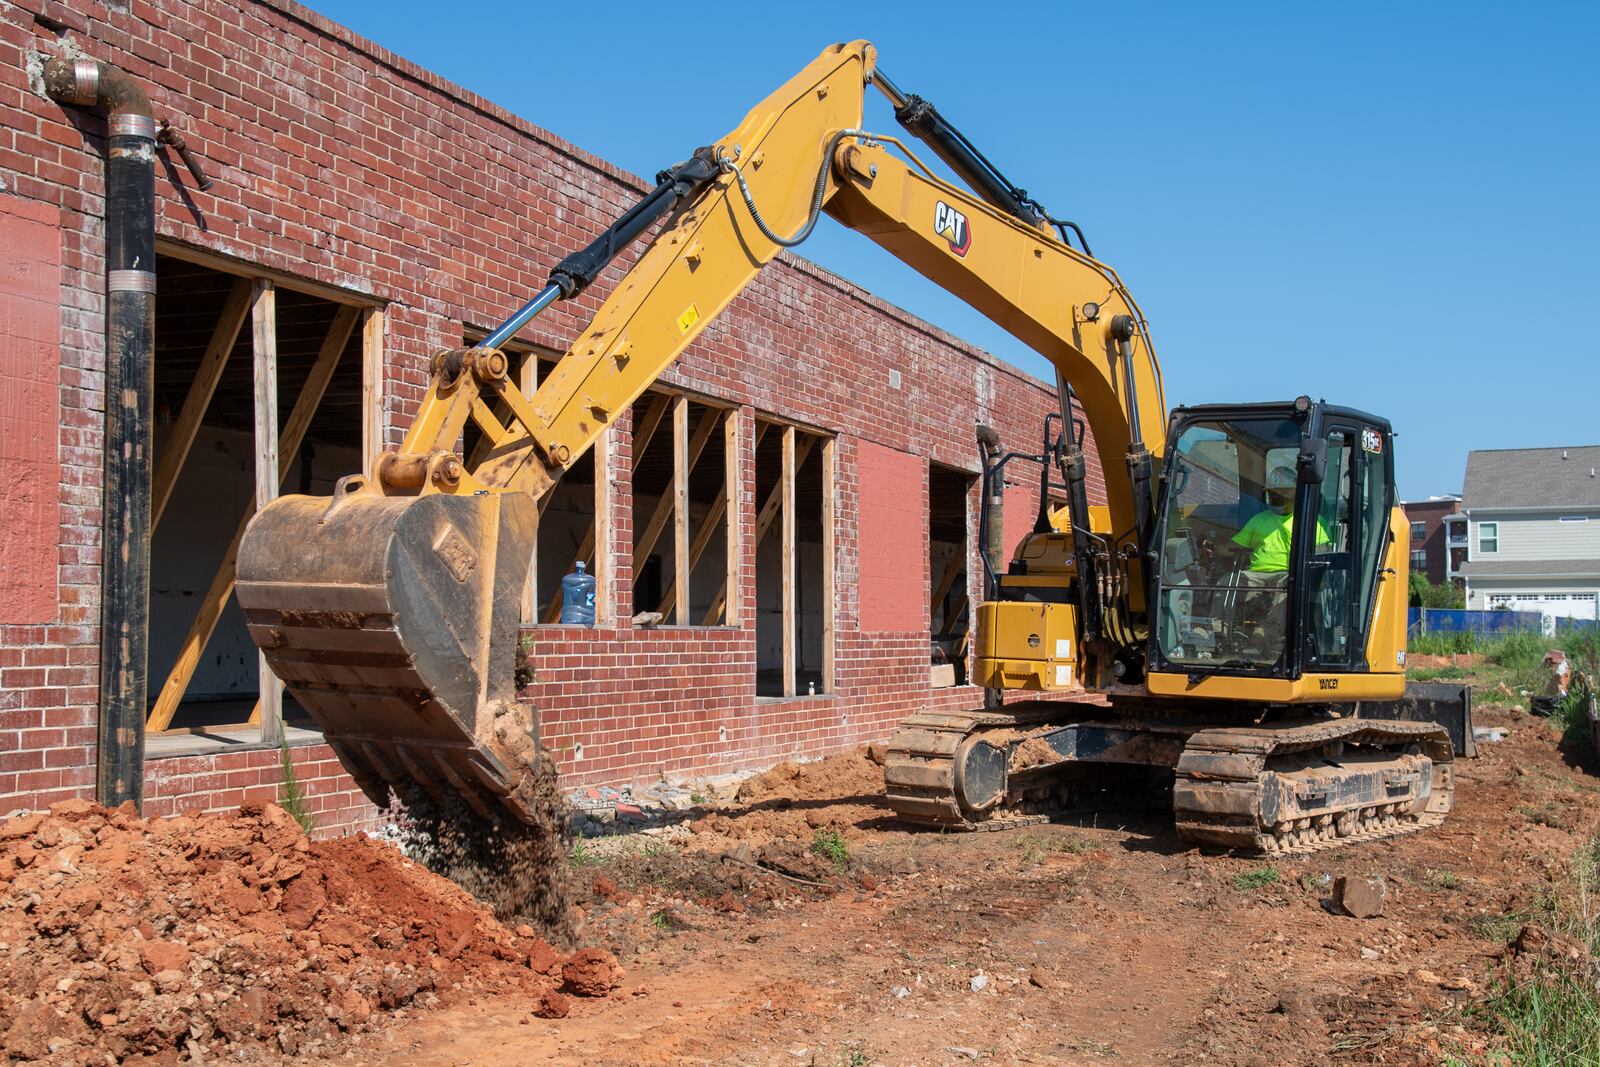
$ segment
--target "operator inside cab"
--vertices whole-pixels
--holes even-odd
[[[1232,539],[1235,544],[1250,551],[1249,573],[1284,575],[1288,569],[1293,526],[1293,504],[1295,477],[1293,468],[1279,465],[1269,472],[1264,496],[1267,507],[1252,517]]]
[[[1234,544],[1250,553],[1247,569],[1240,573],[1241,583],[1247,591],[1245,601],[1245,630],[1249,640],[1261,655],[1275,656],[1285,641],[1287,609],[1287,576],[1294,524],[1295,471],[1290,466],[1281,465],[1269,470],[1264,493],[1266,508],[1254,515],[1232,539]],[[1327,544],[1330,540],[1319,516],[1316,531],[1317,544]]]

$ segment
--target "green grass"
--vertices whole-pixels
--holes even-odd
[[[1575,855],[1567,878],[1544,897],[1529,917],[1544,927],[1589,946],[1590,960],[1572,961],[1556,953],[1537,962],[1529,973],[1495,987],[1486,1002],[1473,1010],[1478,1019],[1500,1039],[1495,1062],[1514,1067],[1555,1067],[1559,1065],[1600,1063],[1600,988],[1596,981],[1594,954],[1600,954],[1600,837],[1594,837]]]
[[[1016,843],[1023,863],[1030,866],[1035,865],[1048,854],[1057,853],[1080,856],[1094,850],[1095,845],[1088,840],[1052,838],[1033,834],[1022,834],[1017,836]]]
[[[1563,742],[1571,744],[1585,752],[1592,748],[1592,726],[1588,714],[1590,692],[1586,684],[1571,685],[1566,698],[1551,717],[1551,725],[1561,733]]]
[[[1277,883],[1280,879],[1280,874],[1275,867],[1269,865],[1234,875],[1232,882],[1235,889],[1242,891],[1256,890]]]
[[[283,738],[280,743],[283,783],[283,796],[279,805],[291,815],[308,835],[314,830],[315,822],[313,814],[308,810],[303,790],[295,772],[287,739]]]
[[[842,872],[846,869],[849,859],[849,854],[842,837],[838,832],[822,828],[817,828],[814,835],[810,851],[831,863],[835,870]]]
[[[1454,652],[1479,654],[1483,660],[1474,667],[1445,666],[1434,668],[1413,668],[1406,673],[1411,681],[1460,680],[1472,684],[1479,702],[1529,709],[1531,697],[1545,693],[1552,673],[1542,665],[1545,654],[1552,649],[1564,650],[1574,670],[1593,678],[1600,677],[1600,632],[1565,632],[1550,637],[1525,632],[1491,635],[1464,633],[1425,633],[1412,638],[1408,651],[1417,654],[1448,655]],[[1568,740],[1581,744],[1588,743],[1588,724],[1575,700],[1561,711],[1556,724]]]
[[[1422,881],[1424,885],[1431,889],[1449,891],[1461,888],[1463,881],[1460,876],[1449,870],[1431,868],[1424,871]]]
[[[584,833],[580,830],[568,855],[569,865],[575,868],[585,868],[599,865],[602,861],[601,857],[587,847]]]
[[[1469,653],[1481,651],[1487,639],[1477,634],[1466,632],[1426,632],[1412,636],[1408,642],[1408,652],[1417,654],[1434,655],[1448,655],[1460,653]]]

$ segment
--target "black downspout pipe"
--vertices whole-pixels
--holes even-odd
[[[999,434],[989,426],[980,424],[977,428],[981,467],[979,533],[979,554],[985,570],[985,599],[996,601],[999,597],[998,571],[1001,565],[1000,553],[1003,543],[1003,517],[1004,495],[1003,468],[997,465],[1001,447]],[[1002,690],[986,686],[984,696],[984,707],[992,709],[1002,707],[1004,698]]]
[[[103,805],[142,804],[147,685],[154,320],[156,287],[154,169],[157,128],[146,92],[119,69],[93,60],[56,58],[45,64],[44,79],[47,94],[58,103],[108,109],[108,140],[106,228],[107,304],[102,559],[102,607],[97,798]]]

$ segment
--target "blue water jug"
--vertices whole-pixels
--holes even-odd
[[[567,625],[595,626],[596,578],[586,572],[586,564],[580,560],[576,565],[576,571],[562,578],[562,604],[560,623]]]

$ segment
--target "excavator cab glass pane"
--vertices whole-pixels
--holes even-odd
[[[1170,664],[1199,669],[1266,671],[1284,659],[1289,608],[1288,577],[1301,423],[1286,416],[1194,420],[1182,429],[1169,453],[1157,617],[1158,652]]]
[[[1306,623],[1308,661],[1313,666],[1347,666],[1361,625],[1354,593],[1359,576],[1355,563],[1358,528],[1355,513],[1353,435],[1348,429],[1336,429],[1327,433],[1326,476],[1316,488],[1317,524],[1306,569],[1310,608]]]
[[[1307,669],[1334,670],[1360,669],[1364,666],[1366,638],[1371,618],[1377,571],[1387,547],[1391,486],[1387,431],[1376,426],[1344,421],[1342,417],[1324,433],[1327,444],[1327,474],[1316,493],[1319,521],[1316,537],[1308,552],[1305,573],[1304,660]]]

